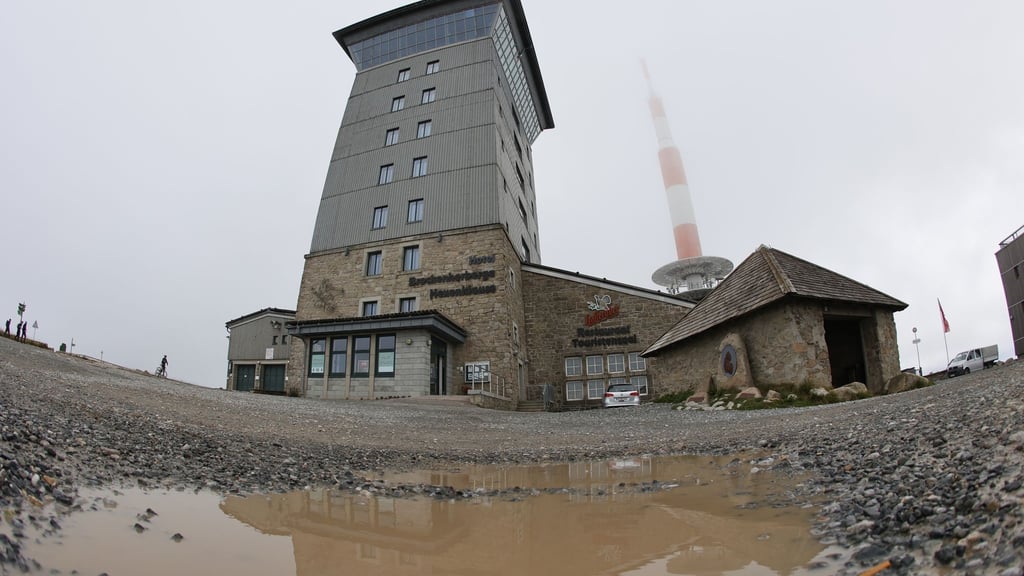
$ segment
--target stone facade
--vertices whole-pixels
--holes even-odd
[[[687,313],[693,304],[663,294],[563,272],[526,266],[523,271],[524,300],[526,311],[526,330],[529,352],[529,380],[536,388],[548,383],[554,386],[556,404],[569,409],[599,403],[600,399],[587,398],[585,381],[644,374],[648,379],[648,389],[642,400],[652,399],[664,391],[662,384],[668,376],[657,360],[647,359],[644,370],[630,370],[628,354],[641,352]],[[626,359],[625,372],[610,374],[606,358],[611,354],[624,354]],[[586,374],[586,356],[603,356],[606,361],[601,374]],[[567,398],[566,381],[584,381],[584,398],[577,400]],[[581,359],[584,374],[577,376],[566,376],[566,361],[569,357]],[[609,310],[593,310],[606,306]]]
[[[832,363],[826,338],[826,318],[847,318],[858,327],[867,387],[873,393],[881,393],[887,380],[899,373],[898,353],[895,326],[891,310],[869,307],[864,305],[826,306],[813,300],[787,299],[687,339],[655,355],[661,370],[673,376],[664,384],[668,392],[689,391],[706,392],[712,382],[718,389],[741,389],[747,382],[733,381],[721,373],[721,345],[731,337],[739,337],[743,342],[753,384],[760,387],[809,385],[829,389],[847,382],[834,382]]]
[[[492,382],[513,402],[520,396],[519,369],[525,322],[520,288],[521,262],[501,226],[488,226],[448,232],[442,235],[413,236],[389,242],[369,243],[344,250],[308,256],[301,284],[296,314],[297,322],[360,317],[366,302],[377,301],[379,315],[398,314],[400,298],[415,298],[418,310],[436,310],[473,336],[460,344],[449,342],[448,394],[460,393],[465,377],[459,370],[467,363],[489,363]],[[407,337],[419,342],[429,341],[426,337],[400,334],[396,352],[396,377],[383,388],[363,386],[361,382],[348,382],[349,392],[340,397],[378,397],[393,395],[421,395],[429,393],[421,359],[412,361],[406,357],[414,352],[404,347]],[[292,352],[294,360],[289,379],[298,394],[324,398],[322,386],[307,381],[309,353],[304,342],[294,338]],[[403,249],[412,246],[419,247],[421,267],[412,271],[403,271]],[[370,276],[366,275],[368,255],[379,252],[382,259],[381,274]],[[339,397],[336,393],[329,392],[325,397]]]

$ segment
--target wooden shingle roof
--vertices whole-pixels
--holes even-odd
[[[648,355],[789,296],[833,302],[841,302],[874,305],[898,311],[907,308],[906,304],[879,291],[834,272],[781,251],[762,245],[746,259],[717,287],[701,301],[679,322],[642,353]]]

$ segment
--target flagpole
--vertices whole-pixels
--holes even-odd
[[[949,365],[948,343],[946,335],[950,330],[949,324],[947,319],[945,316],[944,311],[941,305],[941,301],[937,297],[937,302],[943,327],[943,332],[944,342],[946,354],[947,364],[947,369]]]

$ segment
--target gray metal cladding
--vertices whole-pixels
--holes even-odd
[[[536,255],[532,190],[522,191],[514,168],[518,163],[527,182],[531,168],[528,155],[522,157],[515,151],[511,107],[499,85],[501,75],[492,41],[487,39],[451,46],[357,73],[328,170],[311,244],[311,253],[414,235],[488,224],[506,224],[517,247],[520,236],[526,239]],[[424,199],[422,222],[406,223],[408,202],[417,199]],[[374,208],[388,206],[388,223],[383,229],[372,229]],[[418,158],[427,158],[427,175],[412,177],[413,161]],[[378,184],[382,165],[393,165],[392,182]],[[417,138],[417,126],[428,119],[432,125],[429,137]],[[400,95],[406,97],[403,109],[392,113],[392,100]],[[435,89],[435,100],[421,105],[423,90]],[[437,60],[441,69],[435,74],[425,74],[427,63]],[[398,128],[397,143],[386,145],[387,131]],[[520,197],[529,212],[524,224],[518,206]],[[409,68],[409,79],[398,83],[399,70]],[[521,145],[528,151],[528,140],[519,134]],[[503,179],[507,182],[509,193],[503,192]],[[504,153],[499,149],[502,139],[506,145]]]
[[[498,222],[498,197],[491,192],[496,184],[496,169],[493,164],[458,170],[436,173],[413,179],[407,179],[367,191],[362,191],[325,198],[321,201],[311,253],[419,234],[440,232],[447,230]],[[424,199],[422,222],[407,223],[407,211],[409,200]],[[388,222],[383,229],[371,230],[374,208],[388,205]]]

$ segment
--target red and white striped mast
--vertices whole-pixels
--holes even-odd
[[[661,267],[652,276],[652,280],[657,284],[667,288],[669,292],[699,299],[705,295],[733,269],[732,262],[723,258],[703,255],[693,205],[685,172],[679,151],[673,140],[667,116],[661,98],[656,94],[645,62],[641,61],[644,76],[649,88],[649,105],[657,137],[659,162],[666,192],[678,260]]]

